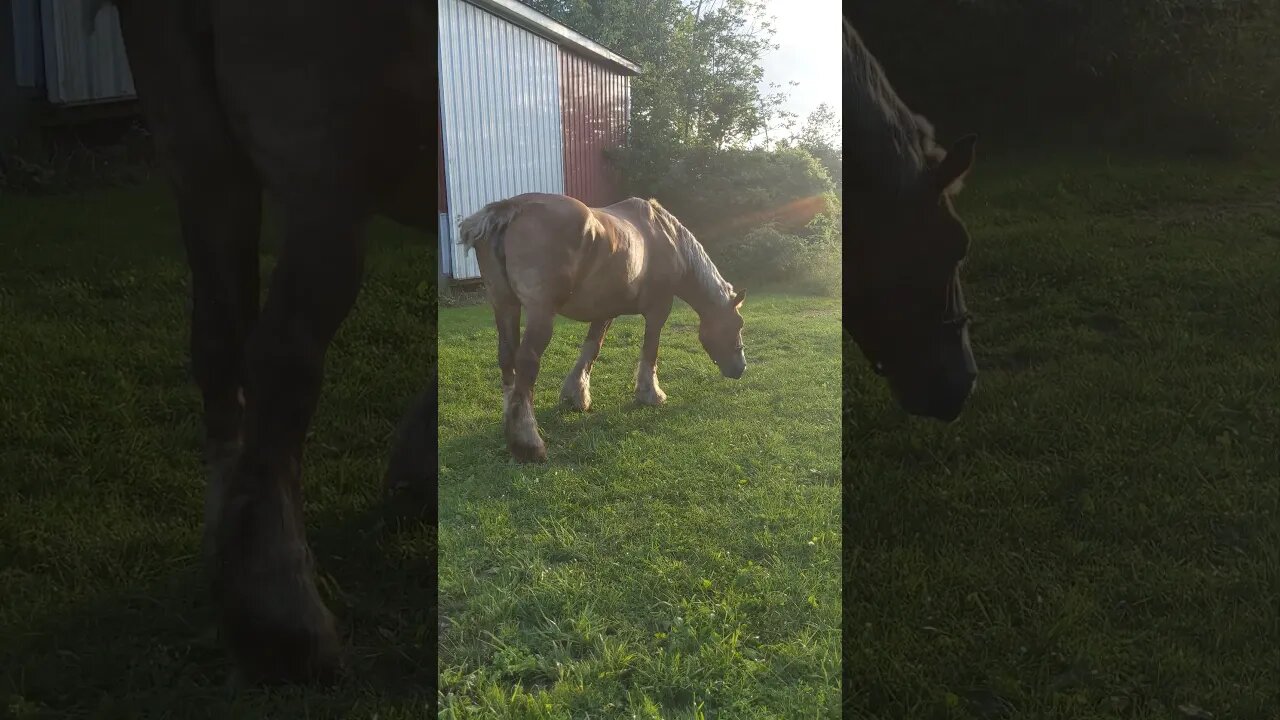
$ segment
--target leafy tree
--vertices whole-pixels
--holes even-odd
[[[765,127],[782,97],[761,93],[759,85],[764,75],[761,60],[765,52],[775,48],[771,41],[773,31],[760,0],[531,0],[524,3],[617,51],[644,67],[642,73],[632,80],[632,141],[634,146],[657,150],[674,146],[722,149],[742,146]]]
[[[529,5],[642,65],[642,73],[631,80],[632,106],[630,146],[610,153],[632,194],[657,198],[697,234],[714,258],[739,280],[788,282],[792,287],[827,292],[838,289],[839,263],[839,121],[831,107],[821,106],[797,131],[794,116],[784,110],[785,89],[775,84],[762,89],[764,53],[777,48],[760,0],[522,0]],[[751,145],[762,137],[766,147]]]
[[[790,138],[779,143],[781,148],[792,147],[802,149],[814,157],[825,169],[838,191],[842,188],[842,164],[841,121],[835,111],[826,103],[822,103],[809,114],[803,126]]]

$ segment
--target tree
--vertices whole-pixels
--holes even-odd
[[[719,149],[743,146],[763,128],[778,105],[774,98],[762,96],[759,85],[763,75],[761,60],[765,52],[776,47],[771,42],[773,31],[760,0],[541,0],[524,0],[525,4],[602,43],[641,65],[644,71],[632,81],[632,145],[656,153],[671,146]]]
[[[808,115],[804,124],[792,137],[779,143],[779,147],[795,147],[806,151],[821,163],[831,178],[838,192],[842,187],[842,159],[841,122],[839,117],[828,104],[822,103]]]

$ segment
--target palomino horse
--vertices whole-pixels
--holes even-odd
[[[958,140],[948,153],[935,146],[932,126],[924,118],[911,112],[892,88],[883,71],[847,20],[845,26],[846,131],[853,139],[852,157],[846,159],[845,179],[852,192],[845,200],[852,213],[848,227],[853,250],[844,281],[846,327],[876,372],[886,377],[898,404],[909,413],[949,421],[958,417],[976,382],[977,368],[969,345],[968,316],[957,272],[970,244],[967,232],[950,202],[972,165],[976,138],[971,135]]]
[[[533,413],[532,394],[557,313],[590,324],[578,361],[563,384],[561,400],[582,412],[590,408],[589,375],[614,317],[637,313],[645,318],[645,331],[634,396],[639,404],[657,405],[666,401],[656,375],[659,335],[677,296],[689,304],[700,316],[699,340],[724,377],[741,378],[746,366],[741,335],[743,323],[739,310],[746,295],[725,281],[692,233],[655,201],[631,198],[604,208],[592,208],[564,195],[524,194],[487,205],[460,224],[460,243],[475,250],[495,318],[504,401],[504,429],[510,453],[520,462],[544,461],[547,454]],[[521,308],[528,313],[523,340],[520,335]]]
[[[281,681],[333,677],[341,662],[335,621],[316,591],[302,513],[301,472],[304,440],[319,397],[326,349],[354,302],[361,283],[364,227],[375,212],[423,229],[435,228],[435,214],[423,199],[434,193],[434,98],[427,80],[434,72],[434,21],[424,0],[264,2],[257,0],[115,0],[131,67],[146,118],[175,195],[192,279],[191,349],[194,372],[203,397],[208,475],[205,515],[205,551],[211,565],[213,597],[225,639],[240,668],[252,681]],[[399,486],[410,476],[427,483],[434,472],[434,427],[407,420],[400,436],[417,452],[399,452],[387,480]],[[281,209],[283,243],[264,306],[259,309],[259,232],[264,189]],[[428,391],[410,417],[434,418],[435,392]]]

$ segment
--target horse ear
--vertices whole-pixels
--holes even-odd
[[[969,134],[956,141],[946,155],[941,163],[936,169],[934,174],[935,186],[940,193],[960,189],[956,186],[961,183],[970,170],[975,158],[976,134]]]
[[[736,308],[740,307],[745,299],[746,295],[745,290],[740,290],[735,292],[732,298],[732,307]]]

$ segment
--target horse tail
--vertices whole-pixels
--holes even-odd
[[[503,241],[507,228],[519,213],[522,207],[520,203],[508,199],[490,203],[462,221],[459,225],[459,244],[474,251],[482,241],[488,243],[503,274],[504,281],[510,285],[505,262],[505,249]]]
[[[500,243],[503,234],[520,209],[518,204],[510,200],[502,200],[487,204],[480,210],[463,220],[459,226],[459,244],[474,250],[480,242],[487,241],[496,245]]]

